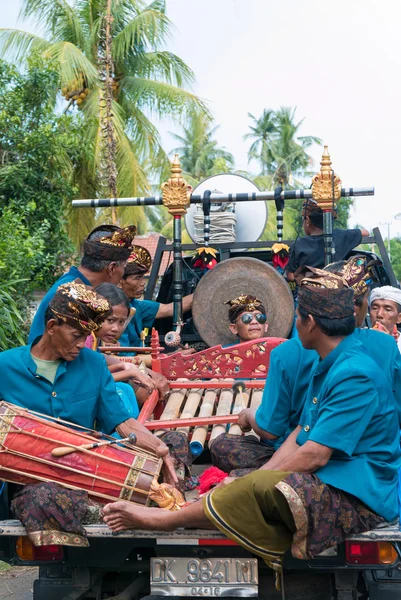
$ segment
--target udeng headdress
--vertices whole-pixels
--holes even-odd
[[[127,260],[131,253],[133,240],[136,234],[136,227],[132,225],[124,228],[120,228],[112,225],[101,225],[93,230],[88,236],[84,242],[84,254],[91,257],[101,260],[120,261]],[[97,239],[90,238],[98,231],[105,231],[108,233]]]
[[[310,267],[304,267],[307,272],[306,276],[302,279],[298,293],[298,300],[299,306],[303,308],[309,313],[318,317],[333,319],[343,318],[354,315],[354,294],[353,289],[349,287],[342,277],[324,270]]]
[[[235,322],[235,321],[241,313],[248,311],[252,312],[256,310],[265,313],[265,308],[261,300],[254,296],[250,295],[241,295],[236,298],[232,300],[225,302],[225,304],[229,305],[229,318],[230,322]]]
[[[60,286],[57,290],[55,295],[49,305],[50,310],[58,319],[87,334],[98,332],[102,326],[104,320],[111,312],[111,307],[108,301],[93,289],[83,284],[80,279],[74,281]]]
[[[126,267],[124,273],[125,277],[136,274],[143,273],[143,274],[149,271],[151,267],[152,263],[151,255],[147,249],[142,246],[137,245],[133,245],[130,256],[128,257]]]

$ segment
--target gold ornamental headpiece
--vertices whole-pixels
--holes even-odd
[[[131,252],[133,240],[136,234],[136,227],[132,225],[122,228],[112,225],[102,225],[92,230],[84,242],[84,254],[93,258],[101,260],[120,261],[127,260]]]
[[[104,319],[110,314],[112,310],[109,302],[92,288],[83,284],[81,280],[77,279],[75,281],[61,285],[57,290],[53,298],[49,304],[49,308],[55,317],[59,319],[63,322],[87,334],[98,332],[102,326]]]
[[[356,298],[362,296],[368,291],[370,284],[377,280],[376,278],[373,267],[382,265],[381,260],[370,260],[365,256],[353,256],[346,261],[338,261],[325,266],[324,271],[328,271],[336,274],[342,278],[350,288],[354,289],[354,297]]]
[[[142,246],[134,245],[131,250],[131,253],[127,260],[127,263],[125,268],[124,277],[137,274],[144,274],[149,271],[152,265],[152,260],[150,252]]]
[[[329,319],[338,319],[348,317],[354,315],[354,292],[342,277],[324,270],[305,266],[297,270],[299,275],[300,269],[305,269],[305,276],[301,282],[298,293],[298,302],[299,306],[312,315]],[[293,275],[298,276],[297,272]]]
[[[234,323],[241,313],[248,311],[252,312],[257,310],[262,313],[266,312],[265,308],[261,300],[254,296],[250,295],[241,295],[230,301],[225,302],[225,304],[229,305],[229,314],[228,314],[230,322]]]

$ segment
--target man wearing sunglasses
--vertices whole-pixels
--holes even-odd
[[[231,332],[239,337],[239,343],[265,337],[268,327],[265,307],[263,305],[262,301],[254,296],[248,295],[242,295],[225,303],[230,306],[228,314],[230,323],[229,327]]]

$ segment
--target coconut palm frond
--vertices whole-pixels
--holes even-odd
[[[194,72],[186,65],[184,61],[175,54],[168,51],[150,51],[141,53],[133,59],[131,63],[135,76],[166,81],[166,82],[180,87],[186,85],[191,86],[194,82]],[[128,65],[127,74],[130,74],[130,69]]]
[[[8,29],[0,29],[0,54],[3,59],[11,62],[24,61],[32,50],[36,50],[40,52],[45,50],[51,45],[48,41],[34,34],[20,30]]]
[[[61,82],[61,85],[69,85],[72,81],[82,79],[87,81],[89,86],[95,85],[98,79],[98,74],[96,68],[88,59],[78,47],[69,42],[58,42],[49,46],[43,54],[44,57],[53,61],[57,64]]]
[[[68,41],[77,45],[82,48],[84,44],[84,38],[81,24],[77,14],[72,6],[65,0],[24,0],[20,15],[22,18],[31,19],[35,19],[38,25],[43,29],[47,36],[53,41],[61,40]]]
[[[135,103],[141,108],[147,108],[151,113],[156,111],[159,115],[179,118],[180,120],[188,118],[192,113],[203,113],[210,114],[206,104],[195,95],[187,91],[163,82],[136,77],[127,76],[122,80],[121,85],[124,89],[131,102]]]
[[[153,9],[146,9],[134,18],[114,37],[112,49],[113,57],[117,63],[124,61],[129,53],[137,54],[138,51],[143,50],[148,47],[152,47],[165,41],[169,34],[169,19],[162,13]]]

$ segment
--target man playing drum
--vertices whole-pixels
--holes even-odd
[[[6,351],[0,354],[0,369],[2,376],[0,398],[5,401],[40,413],[62,419],[92,430],[95,426],[109,435],[115,431],[124,439],[132,432],[136,434],[138,447],[151,451],[164,458],[170,480],[177,481],[172,462],[166,445],[130,416],[116,390],[115,384],[103,356],[85,347],[85,340],[90,333],[96,333],[111,310],[109,302],[94,290],[78,280],[60,286],[49,303],[44,315],[45,329],[43,335],[30,345]]]
[[[349,535],[372,529],[385,520],[390,521],[398,517],[398,472],[401,462],[399,427],[392,390],[380,367],[368,356],[362,343],[352,334],[355,328],[353,290],[345,286],[341,277],[326,273],[311,276],[300,288],[297,324],[298,335],[304,348],[318,353],[320,360],[311,375],[305,406],[297,427],[270,461],[260,469],[214,490],[199,501],[171,514],[159,509],[135,507],[126,502],[109,503],[104,509],[104,520],[113,531],[128,529],[171,530],[181,527],[217,528],[229,537],[279,570],[284,553],[291,547],[294,557],[308,559],[341,542]]]

